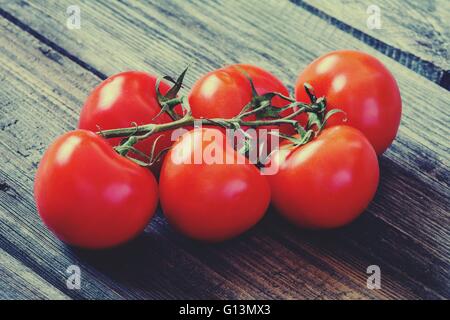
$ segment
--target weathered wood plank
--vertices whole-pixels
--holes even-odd
[[[291,227],[272,214],[249,234],[224,245],[208,246],[188,241],[172,231],[161,217],[157,217],[144,235],[124,250],[98,254],[72,251],[58,243],[43,228],[36,215],[31,194],[32,174],[43,150],[53,137],[74,126],[77,112],[89,90],[98,79],[56,52],[14,30],[0,43],[7,43],[4,61],[15,60],[3,73],[6,84],[2,94],[16,92],[8,99],[2,98],[2,146],[8,164],[1,172],[7,190],[1,194],[8,198],[0,203],[6,209],[16,206],[20,209],[5,211],[16,217],[3,226],[2,235],[24,230],[3,241],[10,248],[19,248],[27,253],[27,260],[39,274],[43,273],[55,284],[55,277],[45,270],[50,266],[45,261],[42,267],[34,261],[48,258],[40,252],[48,245],[64,249],[61,258],[55,253],[52,258],[64,261],[75,256],[90,273],[88,277],[104,276],[106,285],[115,286],[124,297],[168,297],[333,298],[436,298],[449,296],[450,244],[448,206],[448,111],[446,107],[448,93],[307,12],[287,2],[279,6],[274,3],[244,2],[206,3],[166,2],[162,4],[82,2],[82,30],[65,29],[65,10],[69,2],[56,1],[42,6],[38,3],[6,3],[2,8],[59,45],[54,50],[67,50],[101,73],[109,74],[127,69],[143,69],[160,73],[178,73],[188,61],[195,61],[187,80],[189,86],[201,73],[225,63],[241,61],[254,63],[274,71],[285,83],[292,83],[298,70],[316,56],[339,47],[363,49],[381,58],[393,72],[399,81],[405,106],[403,121],[397,141],[381,160],[382,180],[376,199],[367,212],[354,224],[342,230],[324,233],[303,232]],[[383,273],[383,290],[366,290],[366,267],[371,264],[379,264]],[[33,219],[32,233],[35,240],[43,236],[44,242],[34,252],[22,243],[16,246],[15,238],[28,239],[29,219]],[[285,30],[307,30],[308,38],[299,33],[294,36]],[[276,18],[287,14],[289,18],[282,22]],[[99,293],[81,292],[86,298]]]
[[[421,1],[417,0],[397,1],[382,0],[374,2],[369,0],[358,1],[354,0],[293,0],[293,2],[352,34],[357,38],[405,65],[409,68],[450,90],[450,2],[445,0]],[[369,16],[373,15],[373,11],[367,9],[374,5],[378,6],[380,13],[381,28],[368,28],[367,23]]]
[[[0,300],[9,299],[41,299],[64,300],[69,299],[69,297],[65,295],[48,283],[29,268],[25,266],[19,261],[0,248]]]

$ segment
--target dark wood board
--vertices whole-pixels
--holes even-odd
[[[300,6],[373,47],[384,54],[395,59],[407,67],[450,90],[450,2],[445,0],[422,1],[418,0],[383,0],[375,2],[368,0],[291,0]],[[374,13],[378,16],[381,24],[375,29],[373,24],[369,27],[368,22],[373,22]]]
[[[0,168],[0,241],[2,260],[0,273],[11,279],[0,283],[0,298],[16,298],[29,276],[31,284],[45,284],[49,289],[35,298],[183,298],[272,298],[337,299],[450,298],[450,261],[448,145],[449,92],[298,6],[291,3],[226,1],[222,2],[179,1],[146,3],[139,2],[81,1],[82,25],[81,30],[68,30],[65,25],[67,1],[31,2],[1,2],[0,64],[0,150],[2,157]],[[105,252],[91,252],[72,249],[59,242],[42,224],[35,209],[32,192],[33,176],[44,149],[56,136],[75,127],[79,110],[89,92],[105,75],[128,69],[140,69],[162,74],[176,74],[189,62],[193,63],[186,82],[189,87],[202,73],[224,64],[238,62],[255,63],[272,71],[286,83],[293,83],[297,72],[314,58],[328,51],[340,48],[360,49],[376,55],[392,70],[399,83],[404,104],[402,123],[396,142],[380,159],[382,178],[375,200],[361,218],[346,228],[328,232],[306,232],[290,226],[271,210],[260,224],[244,236],[221,245],[207,245],[193,242],[174,232],[159,213],[139,238],[123,247]],[[73,264],[80,265],[82,272],[82,290],[66,289],[66,268]],[[382,290],[368,290],[366,268],[373,264],[380,265],[382,273]],[[21,298],[33,297],[33,285]],[[283,22],[275,17],[289,15]]]

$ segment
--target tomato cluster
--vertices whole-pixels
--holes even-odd
[[[45,224],[65,243],[86,248],[107,248],[123,243],[142,232],[155,212],[159,200],[164,214],[171,225],[182,233],[194,239],[215,242],[232,238],[248,230],[262,218],[270,203],[284,217],[303,228],[336,228],[351,222],[365,210],[376,192],[379,176],[378,156],[389,147],[396,135],[401,115],[401,99],[395,79],[377,59],[365,53],[354,51],[336,51],[321,57],[313,62],[299,75],[295,89],[295,98],[289,98],[289,92],[282,82],[269,72],[251,65],[232,65],[207,73],[195,83],[187,96],[179,97],[175,88],[181,84],[169,77],[162,81],[147,73],[134,71],[119,73],[105,80],[91,93],[81,111],[78,129],[61,136],[47,149],[36,173],[34,192],[37,208]],[[283,142],[278,146],[268,146],[271,152],[264,165],[276,168],[273,175],[261,175],[261,167],[248,162],[245,153],[226,143],[224,128],[239,117],[244,134],[253,124],[258,130],[267,129],[271,134],[278,132]],[[336,107],[344,112],[318,122],[312,110],[301,111],[302,103],[323,106],[322,115]],[[209,150],[214,150],[214,162],[185,161]],[[200,129],[186,124],[186,113],[193,119],[204,121],[207,125]],[[170,135],[177,126],[186,130],[174,143]],[[166,149],[168,153],[158,161],[148,161],[148,155],[162,155]],[[170,100],[178,102],[168,108]],[[292,101],[286,108],[286,99]],[[275,118],[288,120],[270,121]],[[171,88],[169,80],[175,83]]]

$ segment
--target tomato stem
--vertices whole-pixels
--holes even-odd
[[[317,112],[317,106],[313,105],[297,102],[293,104],[299,108],[294,112],[282,118],[266,120],[244,120],[243,118],[253,113],[251,112],[245,113],[230,119],[218,118],[194,118],[189,111],[183,118],[171,122],[159,124],[150,123],[145,125],[99,131],[98,134],[106,138],[129,137],[137,138],[136,142],[142,139],[144,139],[154,134],[183,127],[192,127],[196,124],[214,126],[218,126],[218,125],[229,128],[233,128],[245,126],[248,127],[255,128],[263,126],[275,126],[283,124],[290,124],[296,129],[298,125],[298,122],[292,118],[304,112]]]
[[[105,138],[114,138],[123,137],[122,143],[114,148],[118,153],[129,158],[128,151],[138,152],[133,146],[138,142],[160,132],[182,128],[193,127],[198,125],[207,126],[219,126],[231,129],[239,129],[243,127],[254,128],[265,126],[278,127],[282,125],[291,125],[300,137],[290,136],[278,133],[278,135],[291,141],[296,145],[301,145],[308,142],[320,133],[329,117],[334,114],[343,111],[336,109],[331,110],[326,113],[326,97],[317,98],[311,85],[305,83],[304,88],[310,99],[310,103],[298,102],[293,98],[274,91],[262,95],[258,95],[250,77],[246,75],[252,87],[253,93],[253,99],[234,117],[229,119],[219,118],[197,118],[193,117],[187,96],[176,97],[182,86],[182,82],[187,69],[175,80],[170,77],[159,78],[155,86],[161,110],[154,118],[166,112],[174,121],[159,124],[151,123],[139,126],[135,123],[131,127],[98,131],[98,134]],[[164,95],[159,91],[160,83],[164,78],[174,83],[170,90]],[[273,106],[271,102],[274,97],[278,97],[286,101],[287,105],[281,108]],[[305,112],[308,116],[308,122],[305,128],[294,118]],[[173,110],[179,104],[185,113],[182,117]],[[282,112],[289,109],[294,110],[288,116],[281,116]],[[250,115],[256,116],[256,120],[247,120]],[[155,159],[152,151],[151,159]]]

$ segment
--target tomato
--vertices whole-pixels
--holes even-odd
[[[257,168],[247,161],[245,157],[239,154],[228,144],[224,143],[225,137],[220,130],[208,128],[192,130],[182,135],[169,152],[163,162],[160,178],[160,185],[161,205],[164,213],[170,224],[186,236],[196,239],[214,242],[229,239],[242,233],[257,223],[263,216],[268,206],[270,199],[270,188],[266,178],[260,174]],[[215,160],[208,160],[208,154],[212,154]],[[204,160],[195,162],[195,159]]]
[[[46,151],[40,163],[35,177],[34,192],[37,208],[43,221],[60,239],[69,244],[85,248],[102,248],[111,247],[122,243],[132,238],[143,230],[154,213],[157,204],[158,194],[156,181],[150,170],[142,167],[116,153],[106,141],[94,133],[86,130],[77,130],[65,134],[57,139]]]
[[[337,126],[325,129],[318,136],[303,146],[295,147],[291,144],[285,143],[276,151],[272,155],[271,160],[278,170],[276,174],[267,176],[272,190],[272,203],[279,212],[288,219],[301,227],[317,229],[340,227],[350,222],[360,215],[368,205],[376,191],[379,178],[379,169],[377,156],[371,144],[360,131],[348,126]]]
[[[215,70],[206,74],[194,84],[190,92],[189,98],[192,114],[195,118],[205,117],[206,118],[224,118],[228,119],[238,115],[244,106],[252,100],[252,91],[248,80],[243,73],[236,68],[230,67],[223,68]]]
[[[370,141],[378,155],[382,154],[391,144],[397,133],[400,122],[402,105],[399,89],[393,76],[383,64],[374,57],[362,52],[346,50],[332,52],[325,55],[312,62],[298,77],[296,85],[296,99],[303,102],[310,102],[302,84],[306,82],[312,85],[317,96],[325,96],[328,104],[328,109],[338,108],[345,111],[348,120],[347,124],[360,130]],[[328,126],[342,124],[342,116],[335,115],[328,121]]]
[[[135,71],[128,71],[111,76],[104,81],[93,90],[84,105],[81,111],[78,128],[96,132],[102,130],[129,127],[133,126],[133,124],[142,125],[150,123],[165,123],[173,121],[168,114],[164,113],[154,119],[161,109],[157,97],[155,87],[157,79],[156,77],[147,73]],[[149,138],[141,141],[137,144],[134,147],[148,155],[151,153],[153,144],[158,137],[162,135],[159,139],[155,151],[155,155],[172,144],[170,131],[162,133],[153,135]],[[165,94],[171,87],[167,84],[161,81],[160,88],[161,93]],[[119,144],[121,138],[107,139],[111,145],[115,146]],[[158,173],[160,167],[156,166],[152,168],[155,173]],[[177,108],[177,112],[180,113],[182,109]],[[141,157],[137,156],[141,160],[146,160]]]
[[[228,119],[237,116],[241,111],[252,99],[252,91],[250,83],[245,73],[251,78],[258,94],[262,95],[269,92],[278,92],[288,97],[289,92],[282,82],[269,72],[265,70],[255,66],[244,64],[235,64],[210,72],[197,81],[192,88],[189,95],[189,101],[193,116],[197,118],[223,118]],[[280,127],[269,127],[267,126],[259,128],[258,133],[263,129],[268,130],[278,129],[285,134],[293,134],[295,132],[292,126],[287,124]],[[272,104],[276,107],[282,107],[287,106],[288,102],[279,97],[272,98]],[[293,110],[285,110],[280,115],[285,116],[293,112]],[[250,115],[244,120],[256,120],[256,115]],[[296,117],[300,119],[301,115]]]

